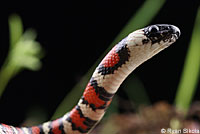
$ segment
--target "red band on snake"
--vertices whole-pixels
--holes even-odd
[[[90,132],[99,121],[100,121],[111,102],[114,95],[123,81],[134,69],[147,60],[162,50],[168,47],[178,39],[180,35],[180,30],[175,26],[167,24],[155,24],[135,31],[131,33],[125,38],[112,48],[111,50],[105,57],[97,67],[88,83],[82,96],[78,103],[71,111],[67,113],[62,117],[56,120],[47,122],[37,126],[29,127],[23,127],[19,128],[3,124],[0,124],[0,134],[86,134]]]

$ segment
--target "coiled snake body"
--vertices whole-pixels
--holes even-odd
[[[131,33],[125,38],[112,48],[112,49],[105,57],[98,66],[94,72],[90,80],[87,85],[83,94],[77,105],[68,113],[67,113],[62,117],[56,120],[47,122],[42,124],[38,126],[26,127],[19,128],[3,124],[0,124],[0,134],[85,134],[89,133],[96,124],[100,121],[104,114],[112,99],[112,98],[123,81],[134,69],[147,60],[162,50],[166,48],[176,41],[180,35],[180,30],[175,26],[167,24],[155,24],[135,31]]]

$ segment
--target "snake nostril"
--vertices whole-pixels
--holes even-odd
[[[179,37],[180,37],[180,33],[177,31],[175,34]]]

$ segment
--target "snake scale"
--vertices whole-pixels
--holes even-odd
[[[121,84],[128,75],[137,67],[144,62],[149,59],[153,56],[169,46],[173,43],[179,38],[180,34],[180,30],[176,26],[167,24],[158,24],[154,25],[151,25],[142,29],[137,30],[131,33],[125,38],[115,45],[100,63],[95,70],[92,76],[85,89],[83,94],[78,103],[71,111],[67,113],[62,117],[53,121],[49,121],[37,126],[27,127],[15,127],[8,125],[0,124],[0,134],[86,134],[90,132],[99,121],[100,121],[109,105],[111,102],[112,98]]]

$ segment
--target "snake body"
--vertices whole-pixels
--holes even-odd
[[[121,84],[124,80],[134,69],[147,60],[162,50],[168,47],[178,39],[180,35],[180,30],[175,26],[167,24],[155,24],[135,31],[131,33],[125,38],[118,43],[118,44],[114,46],[97,67],[92,76],[86,87],[82,96],[78,103],[71,111],[67,113],[62,117],[56,120],[47,122],[37,126],[27,127],[23,127],[19,128],[3,124],[0,124],[0,134],[85,134],[89,133],[96,124],[100,121],[104,114],[107,108],[111,102],[112,98]]]

